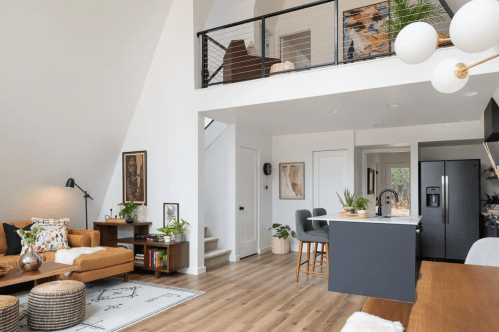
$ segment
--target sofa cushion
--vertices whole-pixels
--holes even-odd
[[[0,227],[0,253],[5,253],[7,249],[7,244],[4,229],[3,227]],[[19,228],[23,228],[27,226],[32,224],[31,221],[23,221],[25,222],[21,222],[7,223],[7,224],[15,226]]]
[[[132,250],[128,249],[120,248],[104,247],[106,250],[87,255],[83,255],[79,257],[75,260],[74,265],[78,266],[79,270],[76,272],[81,272],[94,270],[104,268],[129,262],[133,262],[134,258],[134,254]]]
[[[20,236],[17,231],[21,228],[17,228],[19,227],[3,223],[3,228],[7,245],[7,249],[5,255],[19,255],[22,250],[22,240]],[[25,231],[29,231],[32,225],[28,225],[22,229]]]
[[[68,218],[59,219],[55,218],[51,219],[35,218],[30,219],[32,220],[33,225],[40,226],[41,230],[43,231],[47,231],[59,229],[64,227],[69,228],[69,223],[70,219]]]
[[[61,228],[48,231],[41,231],[39,235],[36,237],[36,241],[33,243],[33,247],[36,252],[42,252],[55,251],[63,249],[69,249],[67,237],[67,228]],[[27,252],[30,247],[24,243],[24,236],[17,231],[23,241],[22,248],[22,253]]]
[[[68,241],[70,248],[77,247],[91,247],[91,239],[88,235],[69,234],[67,238],[68,238]]]

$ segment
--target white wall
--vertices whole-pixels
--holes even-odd
[[[97,219],[124,139],[136,106],[158,41],[172,1],[151,0],[146,3],[140,0],[76,1],[55,0],[50,2],[29,0],[25,1],[3,1],[0,13],[0,38],[2,42],[0,96],[1,131],[0,150],[2,157],[0,164],[1,183],[0,202],[0,213],[3,222],[28,220],[32,217],[69,217],[73,228],[85,228],[85,206],[82,191],[64,188],[67,179],[71,177],[95,199],[88,202],[89,229]]]
[[[480,159],[481,163],[481,194],[486,193],[490,195],[494,192],[499,192],[499,180],[486,180],[490,175],[489,171],[483,174],[484,171],[492,166],[484,147],[482,144],[474,144],[472,145],[444,146],[430,147],[420,147],[420,161],[458,160],[467,159]],[[499,155],[496,154],[492,156],[497,164],[499,161]],[[484,195],[482,195],[482,199],[485,199]]]
[[[237,126],[236,135],[236,146],[252,149],[258,151],[258,168],[257,172],[258,176],[258,226],[259,236],[258,249],[260,254],[270,250],[271,240],[272,233],[268,230],[272,225],[272,215],[273,207],[272,202],[273,198],[272,193],[272,180],[269,176],[268,180],[263,173],[263,164],[272,162],[273,140],[271,136],[267,134],[245,128],[241,126]],[[238,175],[237,170],[241,169],[237,165],[242,163],[238,157],[236,166],[236,194],[238,191],[238,186],[237,179]],[[235,257],[237,259],[239,255],[239,248],[236,246]],[[239,229],[236,227],[235,232],[237,238],[240,230]],[[264,188],[268,182],[268,189]],[[240,210],[236,209],[236,214]],[[238,201],[235,207],[238,207]]]
[[[187,239],[190,243],[190,267],[183,272],[197,274],[205,272],[204,261],[203,180],[204,166],[204,117],[199,115],[193,105],[193,94],[197,69],[195,54],[195,37],[193,17],[193,0],[173,0],[170,14],[166,21],[143,88],[142,93],[121,151],[148,150],[148,211],[147,220],[153,222],[151,232],[163,225],[163,203],[180,203],[180,216],[191,224]],[[101,219],[106,213],[111,200],[118,201],[121,196],[121,157],[116,164],[115,170],[100,215]],[[172,52],[172,45],[175,45],[175,52]]]
[[[272,140],[272,146],[273,152],[272,163],[274,170],[272,177],[273,188],[272,192],[273,204],[272,214],[274,223],[278,223],[289,225],[292,230],[296,230],[295,215],[295,210],[304,209],[313,210],[313,151],[341,150],[347,150],[348,158],[348,168],[350,172],[347,176],[346,182],[349,188],[353,188],[354,184],[354,131],[339,131],[334,132],[308,134],[294,135],[274,136]],[[278,169],[279,163],[287,163],[290,162],[305,162],[305,200],[279,200],[279,174]],[[297,251],[298,243],[295,239],[291,239],[290,245],[292,250]]]
[[[214,121],[205,129],[204,133],[205,139],[205,150],[214,142],[216,141],[219,136],[223,134],[225,130],[230,126],[226,124],[218,121]]]
[[[208,229],[209,236],[219,237],[218,248],[235,250],[235,239],[234,235],[236,212],[236,193],[235,189],[236,175],[236,125],[230,125],[205,151],[205,182],[204,186],[205,212],[205,225]]]

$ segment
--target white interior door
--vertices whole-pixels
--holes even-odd
[[[257,198],[258,192],[257,188],[258,178],[258,151],[241,147],[239,147],[238,152],[239,156],[238,192],[239,208],[238,212],[239,234],[240,243],[239,248],[239,255],[241,258],[258,253],[258,219]]]
[[[347,185],[346,176],[347,178],[347,153],[344,149],[339,151],[328,151],[314,152],[314,208],[325,208],[328,214],[334,214],[343,211],[343,208],[338,199],[337,192],[342,196],[343,191]],[[353,188],[348,189],[353,190]]]

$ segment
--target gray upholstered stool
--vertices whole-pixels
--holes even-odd
[[[19,316],[19,301],[16,297],[10,296],[5,296],[1,295],[0,298],[0,331],[18,332],[20,331]]]
[[[42,284],[33,288],[29,294],[27,323],[33,330],[56,330],[70,327],[78,324],[82,322],[85,316],[86,296],[86,291],[85,284],[81,282],[72,280],[61,280]]]
[[[324,230],[328,232],[329,234],[329,226],[327,221],[314,220],[312,223],[313,228],[317,230]],[[313,217],[322,216],[327,215],[326,209],[322,208],[314,208],[313,211]],[[320,258],[320,263],[321,265],[326,263],[324,260],[325,256],[324,253],[324,244],[321,244],[321,248],[319,252]],[[318,255],[317,252],[319,243],[318,245],[316,242],[314,253],[314,260],[313,264],[315,265],[316,263],[316,259]],[[313,267],[313,271],[315,271],[315,267]]]
[[[296,276],[296,282],[298,282],[299,277],[299,273],[327,275],[329,278],[329,235],[327,231],[323,230],[315,230],[312,225],[312,222],[307,219],[312,216],[309,210],[297,210],[295,215],[296,217],[296,234],[299,241],[299,249]],[[322,265],[310,264],[310,251],[312,242],[316,244],[316,251],[318,243],[325,245],[326,251],[326,265]],[[307,260],[303,263],[301,262],[303,243],[307,243]],[[315,272],[315,267],[324,268],[328,269],[326,273],[320,272]],[[306,264],[306,270],[300,270],[301,264]],[[311,266],[314,270],[310,271]]]

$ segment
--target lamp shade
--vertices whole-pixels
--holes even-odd
[[[70,178],[67,180],[66,187],[74,188],[75,184],[75,182],[73,178]]]
[[[496,0],[472,0],[460,8],[452,20],[450,27],[450,36],[453,43],[456,47],[462,51],[470,53],[475,53],[482,52],[490,48],[499,41],[499,2]]]
[[[442,93],[452,93],[456,92],[460,90],[465,86],[469,79],[469,75],[462,79],[458,78],[454,72],[459,69],[457,65],[462,62],[454,58],[450,58],[452,59],[447,59],[437,64],[433,71],[432,77],[431,81],[434,88],[438,91]]]
[[[427,23],[423,22],[417,22],[408,25],[401,30],[396,39],[395,44],[395,51],[400,60],[408,64],[419,64],[429,59],[435,51],[438,43],[438,35],[434,27]]]

